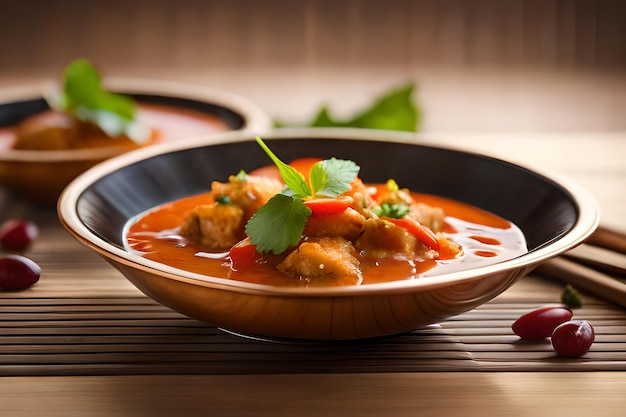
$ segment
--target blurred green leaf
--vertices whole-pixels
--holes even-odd
[[[93,111],[95,110],[111,112],[126,120],[133,120],[135,109],[135,104],[133,100],[125,96],[108,92],[103,89],[101,85],[101,76],[97,69],[86,59],[78,59],[69,64],[65,69],[64,80],[64,87],[62,95],[62,99],[65,106],[65,110],[72,112],[81,107]]]
[[[373,104],[368,108],[359,113],[353,118],[346,120],[337,120],[330,113],[328,106],[322,106],[312,121],[308,126],[313,127],[347,127],[392,130],[416,132],[419,128],[420,114],[420,110],[414,102],[413,97],[415,90],[415,86],[411,83],[399,88],[393,89],[384,95],[375,100]],[[276,127],[286,127],[290,125],[280,122],[276,122]]]
[[[81,58],[70,63],[65,69],[63,89],[58,97],[54,97],[50,102],[51,107],[65,112],[82,121],[89,122],[96,124],[108,135],[113,137],[124,134],[139,142],[147,139],[149,133],[135,122],[136,103],[129,97],[104,90],[101,85],[101,74],[88,60]]]
[[[576,309],[582,307],[582,299],[580,294],[574,287],[569,284],[567,284],[564,288],[562,292],[561,299],[562,303],[571,309]]]

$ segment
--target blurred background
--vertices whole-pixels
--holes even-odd
[[[337,116],[348,116],[366,106],[375,96],[411,81],[417,85],[415,100],[423,110],[422,132],[517,132],[626,131],[626,2],[621,0],[294,0],[98,0],[1,1],[0,50],[0,87],[41,79],[59,79],[65,66],[75,58],[86,57],[107,76],[164,79],[198,83],[243,94],[263,107],[273,117],[296,124],[309,121],[321,104],[328,103]]]

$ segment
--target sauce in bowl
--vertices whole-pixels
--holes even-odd
[[[429,205],[442,208],[446,214],[443,232],[451,239],[462,246],[462,252],[453,259],[404,260],[387,258],[361,258],[363,277],[362,285],[432,276],[493,264],[514,258],[527,252],[525,238],[520,229],[511,222],[484,210],[455,200],[432,195],[412,193],[414,199]],[[275,286],[301,287],[306,286],[305,282],[282,274],[269,265],[263,264],[236,271],[231,268],[227,252],[214,253],[208,252],[188,241],[180,233],[180,226],[187,212],[198,205],[212,202],[213,197],[208,193],[185,198],[159,206],[130,220],[125,227],[124,240],[128,250],[157,262],[187,271],[209,276]]]
[[[152,133],[149,140],[140,145],[126,139],[122,141],[116,138],[110,138],[103,135],[86,138],[83,142],[79,139],[76,146],[71,149],[76,149],[115,146],[124,146],[131,148],[205,134],[212,134],[231,130],[227,123],[216,115],[179,107],[148,103],[138,103],[136,117],[139,124],[148,128]],[[9,151],[14,149],[18,136],[18,125],[0,128],[0,151]],[[51,110],[29,117],[32,118],[49,118],[56,116]],[[36,151],[54,150],[58,149],[47,149],[44,145]]]

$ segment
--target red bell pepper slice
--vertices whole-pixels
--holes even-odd
[[[311,157],[307,158],[302,158],[292,161],[289,165],[295,169],[299,172],[308,180],[310,171],[313,165],[318,162],[322,161],[322,158]]]
[[[340,196],[335,198],[317,198],[308,200],[304,200],[304,204],[311,209],[313,215],[322,215],[337,214],[342,212],[354,204],[354,198],[350,196]]]
[[[422,243],[430,248],[438,251],[440,248],[440,244],[434,232],[411,217],[406,216],[400,219],[385,217],[380,217],[396,225],[405,229],[412,234]]]
[[[252,244],[249,238],[247,238],[234,245],[230,250],[228,256],[231,262],[231,269],[236,271],[250,267],[255,261],[261,258],[261,256],[256,249],[256,245]]]

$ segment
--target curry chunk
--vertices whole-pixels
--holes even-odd
[[[357,258],[351,243],[343,238],[336,238],[325,237],[321,238],[312,238],[303,242],[282,261],[276,268],[289,276],[305,280],[309,286],[324,286],[357,285],[362,282],[362,273],[360,269],[360,262]]]
[[[408,214],[414,219],[418,221],[423,225],[430,229],[434,232],[438,232],[442,230],[444,223],[445,213],[443,209],[439,207],[434,207],[414,200],[409,189],[398,189],[396,190],[391,190],[379,197],[378,202],[379,204],[402,205],[408,207]]]
[[[366,218],[354,209],[349,208],[344,211],[339,213],[323,215],[313,215],[308,218],[303,234],[304,236],[315,237],[341,237],[351,241],[355,240],[362,234]]]
[[[416,237],[405,229],[383,219],[377,218],[372,218],[365,221],[364,231],[360,238],[355,242],[355,248],[364,256],[379,258],[418,259],[431,259],[436,257],[437,253],[418,241]]]
[[[245,237],[245,225],[249,218],[275,194],[281,191],[283,185],[276,180],[265,178],[249,176],[230,176],[228,183],[213,182],[211,194],[214,198],[215,202],[198,206],[188,212],[183,221],[180,231],[182,236],[210,251],[220,251],[227,250]]]
[[[227,250],[245,237],[244,224],[244,211],[235,205],[214,203],[214,204],[199,205],[194,208],[187,214],[181,226],[181,235],[208,250],[215,251]]]
[[[365,185],[361,179],[357,177],[351,182],[351,189],[344,193],[344,195],[353,197],[354,201],[352,208],[367,218],[371,216],[371,211],[377,204],[372,196],[373,190],[369,187]]]
[[[273,196],[282,191],[283,185],[281,182],[273,178],[259,177],[247,175],[243,178],[232,175],[227,183],[223,183],[215,181],[212,184],[212,194],[216,200],[221,197],[227,197],[233,205],[240,207],[244,212],[244,217],[246,221]]]
[[[13,148],[24,150],[63,150],[115,146],[125,147],[130,150],[140,146],[125,135],[110,138],[104,131],[94,124],[80,121],[64,113],[55,111],[46,111],[26,118],[16,126],[17,138]]]
[[[439,232],[443,229],[445,217],[445,213],[443,209],[439,207],[435,207],[422,203],[414,203],[411,208],[409,215],[434,232]]]

